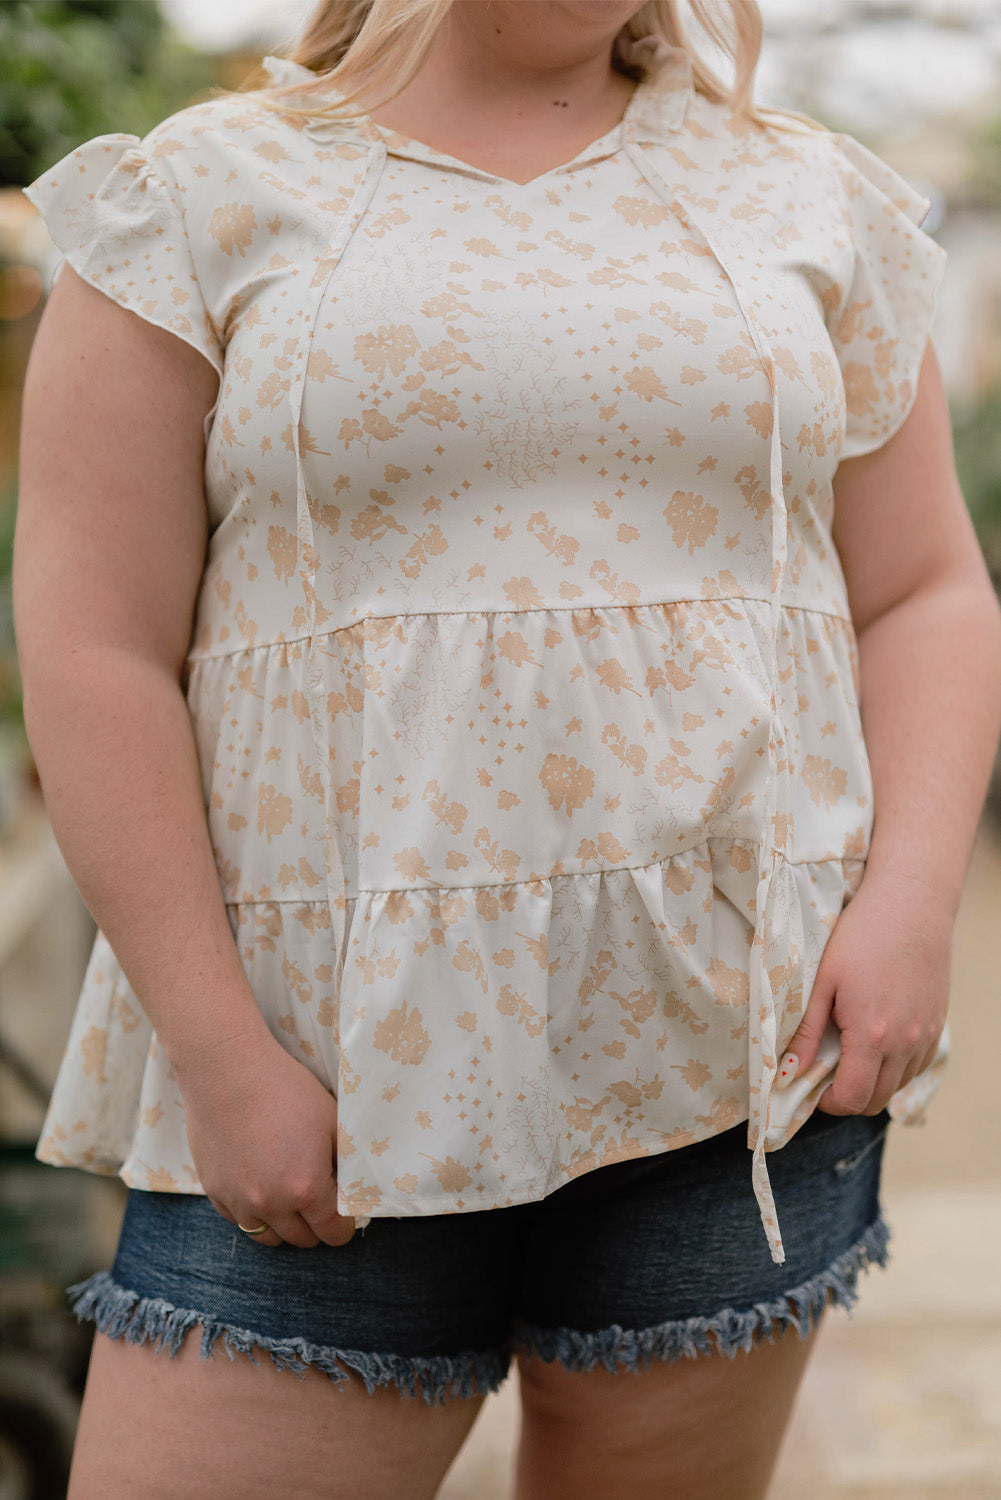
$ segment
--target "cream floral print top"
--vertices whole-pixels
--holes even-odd
[[[777,1060],[804,1010],[828,933],[861,880],[872,824],[872,784],[860,722],[858,658],[842,571],[831,539],[832,477],[840,459],[878,448],[904,420],[912,400],[946,253],[918,227],[929,204],[853,137],[799,128],[758,133],[694,91],[686,54],[672,48],[632,96],[622,122],[566,163],[521,186],[370,121],[283,120],[247,95],[183,108],[144,137],[111,133],[83,143],[28,188],[66,259],[89,283],[200,350],[223,377],[206,429],[205,487],[212,531],[185,675],[218,871],[240,955],[272,1034],[338,1098],[338,1209],[361,1218],[480,1210],[537,1200],[592,1168],[697,1142],[746,1121],[753,1181],[774,1260],[784,1255],[765,1164],[813,1111],[823,1084],[772,1093]],[[163,1053],[104,936],[98,935],[37,1154],[154,1190],[202,1192],[187,1144],[182,1100]],[[893,1114],[915,1119],[937,1083],[939,1063],[894,1096]],[[274,82],[313,77],[296,63],[267,59]]]

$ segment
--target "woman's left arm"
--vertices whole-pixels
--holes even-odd
[[[874,783],[874,831],[861,885],[839,916],[822,956],[807,1009],[789,1048],[800,1076],[813,1061],[821,1035],[831,1016],[841,1032],[841,1059],[817,1108],[831,1114],[877,1114],[895,1091],[932,1062],[944,1024],[949,992],[953,925],[1001,729],[1001,612],[956,478],[948,410],[939,364],[929,343],[923,361],[914,406],[901,427],[880,449],[842,462],[835,476],[834,542],[840,555],[859,646],[862,722]]]

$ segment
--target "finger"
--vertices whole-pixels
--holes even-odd
[[[205,1193],[208,1200],[211,1205],[220,1216],[232,1224],[236,1223],[235,1217],[225,1206],[222,1202],[209,1193]]]
[[[275,1248],[282,1243],[282,1238],[269,1226],[262,1232],[251,1232],[253,1225],[252,1218],[246,1227],[241,1223],[237,1225],[246,1238],[252,1240],[255,1244],[268,1248]]]
[[[338,1213],[336,1179],[333,1175],[323,1187],[303,1196],[296,1205],[303,1220],[317,1241],[337,1247],[347,1243],[354,1235],[356,1227],[354,1218]]]
[[[834,989],[818,976],[807,1007],[795,1033],[779,1063],[775,1087],[780,1088],[787,1086],[797,1077],[801,1077],[813,1063],[821,1040],[833,1010],[835,996]]]
[[[339,1214],[335,1208],[327,1212],[320,1211],[307,1215],[307,1220],[311,1228],[321,1241],[331,1246],[340,1247],[347,1243],[353,1238],[356,1231],[356,1223],[353,1217]]]
[[[275,1228],[291,1243],[303,1248],[314,1247],[321,1242],[336,1246],[344,1244],[353,1236],[355,1229],[354,1219],[340,1215],[337,1210],[337,1189],[335,1176],[331,1174],[322,1183],[306,1182],[290,1192],[291,1204],[286,1204],[287,1216],[280,1216],[273,1212],[271,1216]]]
[[[920,1067],[919,1071],[923,1071],[935,1061],[942,1046],[943,1038],[945,1031],[945,1022],[943,1021],[938,1027],[934,1038],[929,1047]]]
[[[899,1060],[892,1060],[888,1058],[883,1062],[876,1079],[868,1105],[860,1112],[868,1116],[878,1115],[885,1109],[891,1097],[901,1086],[904,1070]]]
[[[265,1221],[252,1210],[248,1209],[245,1216],[241,1217],[232,1211],[220,1200],[210,1194],[206,1194],[211,1205],[221,1217],[236,1228],[255,1228]],[[255,1234],[255,1238],[261,1237]]]
[[[256,1210],[248,1206],[246,1210],[237,1215],[228,1212],[223,1214],[246,1238],[258,1244],[273,1248],[282,1243],[281,1238],[263,1216]],[[265,1225],[263,1232],[250,1232],[259,1230],[261,1225]]]
[[[913,1063],[906,1068],[901,1079],[900,1087],[904,1086],[921,1074],[931,1065],[937,1054],[940,1040],[937,1038],[924,1052],[919,1054]]]
[[[300,1213],[286,1209],[280,1211],[273,1207],[270,1216],[269,1227],[278,1238],[278,1243],[283,1242],[297,1248],[314,1248],[319,1244],[319,1240],[304,1217]],[[254,1235],[258,1241],[267,1241],[267,1235]],[[248,1224],[255,1222],[251,1219],[242,1221]]]
[[[824,1113],[839,1115],[850,1115],[863,1113],[869,1104],[883,1063],[883,1054],[854,1048],[843,1040],[842,1056],[835,1070],[831,1084],[820,1097],[817,1108]]]

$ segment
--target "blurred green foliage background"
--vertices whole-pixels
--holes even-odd
[[[216,80],[214,61],[191,48],[166,26],[158,5],[140,0],[6,0],[0,11],[0,186],[23,186],[84,140],[103,133],[124,132],[141,135]]]

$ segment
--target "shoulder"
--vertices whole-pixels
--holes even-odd
[[[809,116],[776,108],[761,109],[766,123],[761,133],[762,146],[783,161],[792,161],[819,175],[832,191],[845,218],[853,219],[853,200],[861,198],[882,202],[889,210],[896,210],[919,226],[929,207],[929,201],[883,158],[850,133],[831,129]]]
[[[759,119],[752,119],[724,102],[718,102],[696,93],[686,120],[689,131],[697,138],[713,139],[726,149],[726,161],[762,163],[802,163],[807,166],[827,170],[835,165],[839,137],[822,123],[809,116],[772,106],[757,105]]]
[[[336,187],[356,174],[358,161],[366,155],[365,144],[351,124],[273,109],[250,91],[246,95],[228,94],[186,107],[165,118],[144,137],[141,144],[151,169],[177,186],[183,196],[260,192],[265,198],[275,193],[290,199],[316,198],[317,169],[321,164],[324,181]]]
[[[726,103],[696,93],[690,102],[681,131],[664,147],[673,159],[672,175],[682,193],[695,191],[707,206],[713,201],[735,233],[768,237],[773,214],[785,220],[795,211],[796,221],[822,229],[842,220],[843,189],[839,176],[836,137],[826,127],[808,117],[759,106],[760,119],[753,119]]]
[[[235,149],[240,155],[253,149],[280,120],[275,114],[268,120],[268,111],[250,95],[246,100],[227,96],[214,98],[185,107],[168,116],[150,130],[141,142],[153,169],[166,173],[183,175],[186,170],[207,166],[216,159]]]
[[[295,234],[298,254],[305,245],[323,246],[350,207],[367,169],[370,147],[351,122],[275,110],[250,94],[221,96],[182,109],[156,125],[140,143],[150,170],[166,183],[181,214],[204,287],[229,309],[247,284],[272,264],[282,239]]]
[[[771,106],[758,105],[760,121],[752,120],[725,104],[695,94],[685,118],[685,149],[693,159],[733,187],[739,182],[751,195],[777,191],[784,202],[802,193],[804,205],[842,225],[856,221],[860,208],[878,208],[889,215],[900,214],[919,226],[930,205],[925,197],[875,152],[849,133],[833,130],[809,116]]]

